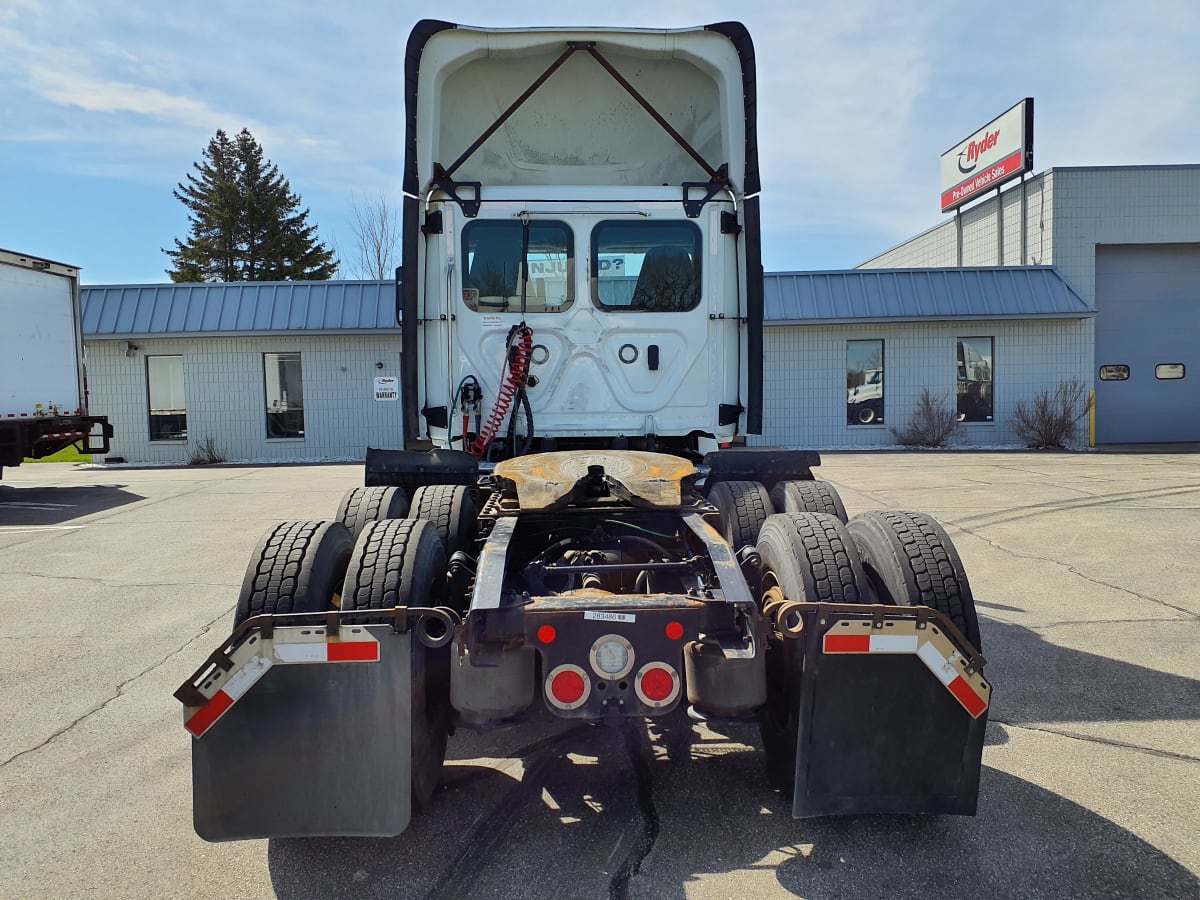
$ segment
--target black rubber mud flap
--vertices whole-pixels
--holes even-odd
[[[704,456],[703,465],[710,468],[705,481],[708,487],[722,481],[759,481],[769,490],[778,482],[790,480],[811,480],[813,476],[811,469],[821,464],[819,452],[807,450],[792,450],[770,447],[739,447],[713,451]]]
[[[822,651],[824,633],[834,630],[834,618],[827,616],[823,626],[815,616],[804,640],[803,675],[791,667],[796,736],[793,816],[797,818],[851,814],[942,814],[975,815],[987,709],[974,716],[918,655],[909,653],[828,654]]]
[[[437,449],[426,452],[416,451],[368,448],[366,453],[364,482],[366,486],[402,486],[411,496],[415,489],[423,485],[442,484],[461,484],[471,486],[477,483],[479,471],[478,461],[470,454],[459,450]]]
[[[208,841],[317,836],[394,836],[405,830],[411,817],[410,729],[411,707],[411,634],[396,634],[389,625],[366,626],[379,643],[379,662],[274,665],[200,738],[192,740],[194,825],[197,835]]]

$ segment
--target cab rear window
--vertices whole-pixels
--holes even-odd
[[[597,223],[592,233],[591,260],[591,290],[593,303],[602,310],[642,312],[679,312],[695,309],[701,301],[701,231],[693,222],[640,222],[614,221]]]
[[[462,238],[465,266],[462,291],[464,304],[471,310],[484,313],[522,313],[522,256],[525,228],[520,221],[476,220],[465,225]],[[524,311],[529,312],[559,312],[570,308],[574,297],[574,257],[572,232],[565,223],[557,221],[534,221],[529,224],[528,279],[525,283]]]

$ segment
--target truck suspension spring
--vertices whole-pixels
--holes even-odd
[[[800,604],[786,599],[778,586],[773,586],[763,594],[763,613],[771,621],[775,628],[782,636],[790,638],[800,638],[804,632],[804,620]]]

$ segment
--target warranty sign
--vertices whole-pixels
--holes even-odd
[[[376,401],[397,401],[399,396],[398,381],[396,377],[388,376],[379,376],[374,378],[374,397]]]

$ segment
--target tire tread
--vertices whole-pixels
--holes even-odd
[[[461,485],[426,485],[416,490],[412,497],[408,514],[409,518],[427,520],[433,523],[446,548],[447,556],[467,547],[475,537],[474,529],[478,511],[474,496],[468,487]]]
[[[760,530],[767,519],[774,511],[770,495],[762,484],[756,481],[722,481],[713,486],[708,498],[721,512],[723,535],[736,552],[743,547],[757,544]]]
[[[355,539],[369,523],[387,518],[402,518],[407,514],[409,507],[408,495],[403,488],[391,486],[387,487],[366,486],[353,488],[344,495],[338,509],[336,519],[344,523]]]
[[[340,523],[323,521],[287,521],[274,526],[262,540],[252,557],[245,576],[235,615],[235,626],[256,615],[315,611],[297,607],[308,604],[303,596],[318,565],[339,565],[342,557],[348,557],[351,540]],[[332,553],[334,560],[327,559]]]
[[[976,648],[980,649],[979,625],[972,595],[960,558],[949,537],[937,522],[923,513],[890,510],[865,513],[850,521],[851,534],[858,532],[857,540],[865,560],[871,558],[866,534],[872,531],[887,541],[895,552],[903,557],[912,576],[911,582],[907,578],[908,596],[898,596],[891,590],[889,599],[898,605],[925,605],[946,615]]]
[[[813,480],[809,481],[790,480],[777,483],[771,490],[770,495],[776,513],[793,513],[798,512],[821,513],[834,516],[844,523],[849,519],[845,507],[836,489],[827,482]]]

